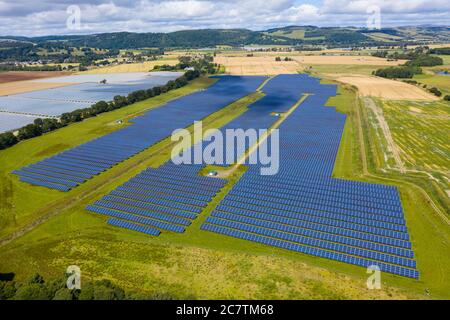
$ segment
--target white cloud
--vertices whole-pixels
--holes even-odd
[[[62,0],[58,1],[44,0],[39,1],[39,5],[31,6],[29,0],[16,0],[10,1],[0,0],[0,35],[38,35],[80,33],[93,33],[123,31],[140,32],[168,32],[176,30],[199,28],[246,28],[257,30],[286,25],[302,25],[307,24],[323,26],[337,26],[364,25],[367,18],[366,9],[372,5],[380,6],[383,26],[427,23],[438,24],[447,24],[450,19],[450,2],[446,0],[398,0],[394,1],[382,0],[309,0],[307,4],[299,0],[141,0],[137,1],[127,0],[76,0],[81,9],[82,28],[76,31],[66,29],[67,7],[75,2],[71,0]]]

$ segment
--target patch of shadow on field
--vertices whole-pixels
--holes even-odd
[[[56,144],[39,152],[34,155],[34,156],[38,157],[52,155],[56,153],[60,152],[70,147],[70,145],[64,144]]]
[[[89,134],[104,135],[109,133],[115,129],[115,127],[113,130],[112,126],[104,126],[96,128],[95,128],[89,131]]]
[[[10,273],[0,273],[0,281],[11,281],[15,278],[15,274],[12,272],[8,272]]]

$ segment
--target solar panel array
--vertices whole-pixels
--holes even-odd
[[[324,106],[329,97],[336,94],[336,86],[319,84],[319,80],[305,75],[280,75],[270,80],[263,88],[266,96],[250,106],[247,111],[220,130],[233,129],[268,128],[278,119],[272,113],[286,112],[299,100],[303,93],[312,94],[280,125],[280,170],[275,176],[261,176],[260,171],[261,165],[252,165],[202,224],[201,229],[207,231],[364,267],[375,265],[385,272],[413,278],[419,277],[397,189],[393,187],[332,178],[332,173],[346,118],[332,107]],[[51,188],[69,189],[136,152],[169,135],[173,128],[185,127],[254,90],[265,79],[254,77],[223,77],[217,84],[209,89],[172,102],[163,108],[154,110],[135,120],[132,126],[73,149],[89,155],[89,164],[76,153],[66,152],[21,170],[21,179],[31,183],[44,185]],[[183,232],[225,184],[225,180],[199,176],[198,172],[204,165],[177,165],[169,162],[156,169],[147,169],[86,209],[109,217],[108,224],[157,236],[162,231]],[[235,149],[235,161],[254,141],[247,141],[244,147]]]
[[[37,82],[45,82],[68,83],[68,86],[29,92],[0,97],[0,111],[4,111],[27,114],[45,116],[58,116],[63,113],[72,111],[77,109],[86,108],[101,100],[110,101],[117,95],[127,96],[129,93],[140,90],[145,90],[157,86],[166,84],[168,81],[176,79],[181,73],[169,73],[135,73],[115,75],[111,74],[87,75],[79,75],[37,80]],[[107,80],[106,84],[98,83],[103,79]]]
[[[68,191],[96,175],[150,147],[170,135],[173,130],[191,125],[195,120],[199,120],[256,90],[265,79],[264,77],[236,77],[224,76],[208,89],[194,93],[172,101],[161,107],[150,111],[132,121],[134,124],[76,147],[49,158],[15,171],[13,173],[19,175],[21,181],[62,191]]]
[[[0,112],[0,133],[1,133],[21,128],[22,127],[29,124],[32,124],[37,117],[26,116],[24,115],[4,113]]]
[[[319,84],[318,80],[302,75],[281,75],[270,81],[263,89],[267,96],[251,106],[250,110],[226,126],[246,129],[268,127],[276,120],[269,113],[287,111],[298,99],[303,92],[312,94],[280,125],[280,171],[274,176],[260,176],[260,165],[252,165],[200,227],[204,230],[334,260],[365,267],[377,265],[382,271],[413,278],[419,277],[397,189],[393,187],[332,178],[334,164],[345,122],[345,115],[336,112],[335,108],[324,106],[329,97],[336,94],[336,86]]]
[[[227,181],[220,179],[212,179],[208,177],[197,175],[202,165],[186,165],[178,166],[169,162],[156,169],[150,168],[144,171],[87,208],[87,210],[112,217],[108,222],[113,225],[158,236],[161,230],[182,233],[201,212]]]

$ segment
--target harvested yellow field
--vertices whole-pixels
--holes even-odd
[[[140,63],[121,64],[112,66],[108,66],[89,70],[79,73],[82,74],[90,74],[107,73],[111,73],[144,72],[148,72],[153,69],[157,65],[176,65],[179,61],[174,59],[172,60],[166,60],[148,61]]]
[[[229,57],[219,56],[215,58],[215,62],[225,66],[226,72],[227,74],[238,75],[270,75],[295,73],[303,68],[295,61],[275,61],[274,57]]]
[[[23,81],[14,81],[16,82],[0,83],[0,96],[3,96],[16,94],[47,89],[57,88],[77,84],[75,83],[49,83],[45,82]]]
[[[234,75],[272,75],[290,73],[295,73],[311,65],[352,65],[389,66],[393,66],[405,63],[405,60],[391,61],[380,58],[368,56],[325,56],[313,55],[309,56],[305,55],[297,55],[279,53],[263,56],[255,55],[251,57],[237,56],[228,56],[222,55],[215,57],[215,62],[225,66],[226,73]],[[275,56],[279,56],[282,58],[288,56],[294,61],[275,61]]]
[[[292,56],[290,57],[299,63],[307,65],[311,64],[336,65],[365,65],[388,66],[396,66],[402,64],[404,64],[407,60],[388,61],[387,59],[369,56],[362,56],[328,55],[326,56],[316,55],[314,56]]]
[[[336,80],[357,87],[361,96],[369,96],[392,100],[424,100],[433,101],[440,100],[437,97],[413,85],[408,84],[404,82],[387,79],[371,76],[350,75],[348,76],[337,77]]]

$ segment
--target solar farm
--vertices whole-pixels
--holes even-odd
[[[335,85],[320,84],[320,79],[301,74],[289,74],[269,78],[261,76],[219,76],[216,83],[204,90],[173,100],[134,119],[129,126],[14,171],[24,183],[70,193],[88,180],[153,146],[170,135],[174,129],[187,127],[238,100],[260,89],[265,96],[248,106],[248,110],[223,126],[220,130],[236,128],[270,128],[279,119],[272,114],[289,113],[280,126],[280,171],[274,176],[260,176],[260,165],[245,163],[247,170],[224,196],[220,191],[232,183],[226,179],[199,175],[206,165],[176,165],[170,160],[156,168],[148,168],[87,206],[87,211],[95,215],[105,216],[108,224],[118,228],[131,230],[153,237],[168,233],[176,233],[186,237],[195,220],[204,219],[200,226],[201,232],[236,238],[286,250],[363,267],[377,266],[384,272],[415,279],[419,278],[413,251],[398,190],[391,186],[333,178],[333,171],[347,117],[324,104],[337,93]],[[205,208],[213,201],[219,202],[205,218]],[[236,161],[244,155],[235,153]]]
[[[142,72],[138,73],[111,74],[79,75],[75,75],[35,80],[32,82],[37,84],[56,83],[61,86],[54,88],[34,91],[12,95],[0,96],[0,132],[3,132],[19,128],[34,121],[37,117],[57,117],[64,113],[79,109],[86,108],[101,100],[110,101],[117,95],[125,96],[130,93],[139,90],[147,89],[164,84],[179,77],[182,73],[174,72],[163,72],[147,73]],[[106,80],[105,85],[99,82]]]

